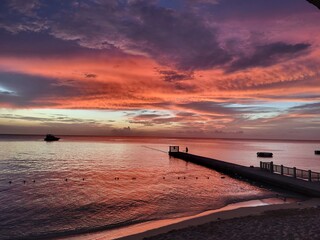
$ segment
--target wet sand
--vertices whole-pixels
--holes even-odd
[[[277,205],[269,205],[254,207],[248,207],[236,209],[228,211],[214,213],[203,217],[199,217],[172,225],[164,228],[156,229],[120,239],[124,240],[138,239],[153,240],[167,240],[172,239],[179,240],[198,239],[196,240],[231,239],[257,239],[261,240],[278,239],[320,239],[320,230],[319,226],[320,218],[320,199],[311,199],[306,201]]]

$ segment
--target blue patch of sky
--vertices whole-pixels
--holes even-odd
[[[13,91],[9,90],[9,89],[2,86],[0,86],[0,94],[3,93],[11,93],[9,94],[14,93]]]
[[[256,103],[248,104],[237,104],[239,103],[226,104],[225,107],[237,109],[238,107],[240,114],[243,109],[246,113],[242,114],[242,117],[249,120],[255,120],[260,119],[273,118],[278,116],[291,110],[290,109],[290,108],[303,105],[306,103],[298,102],[254,102]],[[250,110],[252,110],[252,113],[250,113]]]
[[[255,109],[259,108],[264,109],[272,109],[280,111],[284,111],[297,106],[301,106],[305,104],[304,102],[254,102],[256,103],[246,104],[240,104],[236,103],[226,104],[225,107],[234,108],[239,108],[251,109],[249,108]]]
[[[279,116],[280,114],[280,112],[268,112],[256,113],[257,112],[250,114],[251,113],[247,114],[243,114],[243,117],[248,120],[252,120],[263,119],[273,118]]]

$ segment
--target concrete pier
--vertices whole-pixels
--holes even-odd
[[[234,177],[240,176],[246,179],[274,186],[295,192],[301,194],[312,197],[320,197],[320,182],[312,182],[286,176],[266,171],[261,170],[260,167],[248,167],[226,162],[219,160],[195,155],[183,152],[173,152],[169,151],[169,155],[173,157],[177,158],[200,165],[207,167]]]

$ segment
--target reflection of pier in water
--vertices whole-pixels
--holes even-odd
[[[308,171],[295,168],[290,168],[279,165],[274,165],[273,162],[260,162],[260,167],[254,167],[252,166],[248,167],[223,161],[182,152],[180,152],[178,146],[170,146],[169,153],[170,156],[210,168],[223,173],[233,176],[239,176],[247,179],[266,184],[271,185],[312,197],[320,197],[320,173],[313,172],[309,169]]]

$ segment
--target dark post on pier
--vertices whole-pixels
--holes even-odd
[[[233,177],[238,177],[240,176],[246,179],[286,189],[305,195],[313,197],[320,197],[320,173],[314,172],[310,170],[305,170],[294,168],[286,167],[282,165],[277,165],[272,162],[264,162],[260,161],[260,167],[249,167],[214,159],[179,151],[179,146],[169,146],[169,155],[173,157],[204,166],[229,175]]]

